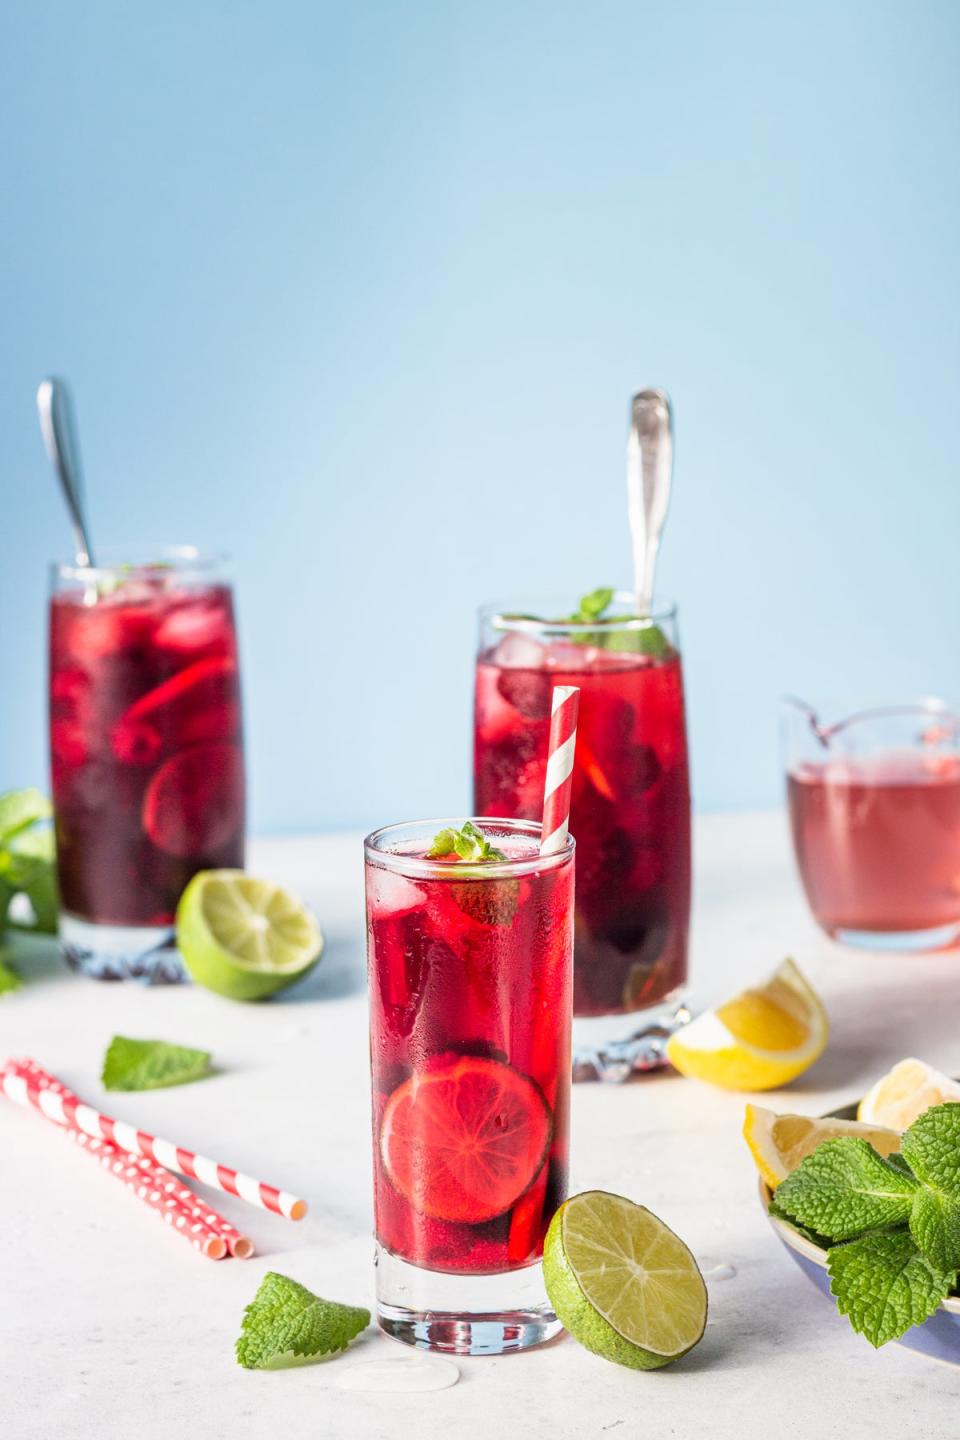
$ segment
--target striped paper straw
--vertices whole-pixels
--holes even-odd
[[[546,856],[560,851],[565,845],[568,829],[580,691],[576,686],[557,685],[553,687],[551,721],[549,734],[540,853]]]
[[[119,1178],[139,1199],[158,1214],[170,1228],[181,1234],[203,1255],[214,1260],[222,1259],[227,1253],[227,1241],[221,1236],[216,1234],[200,1220],[194,1218],[178,1199],[163,1188],[152,1171],[144,1168],[140,1157],[133,1157],[107,1141],[99,1140],[66,1126],[66,1133],[79,1145],[97,1158],[102,1168]],[[155,1168],[164,1174],[160,1167]]]
[[[130,1156],[111,1142],[92,1137],[68,1125],[67,1132],[85,1148],[106,1160],[119,1156],[135,1165],[154,1187],[175,1199],[191,1225],[199,1222],[211,1236],[221,1238],[232,1256],[243,1259],[248,1258],[255,1252],[253,1242],[193,1192],[180,1178],[145,1156]],[[3,1069],[34,1079],[38,1089],[52,1090],[63,1098],[79,1104],[78,1098],[60,1081],[32,1060],[9,1060]],[[222,1247],[214,1245],[210,1250],[211,1258],[221,1258]]]
[[[101,1113],[72,1096],[68,1099],[53,1091],[39,1087],[33,1076],[6,1067],[0,1073],[0,1088],[15,1104],[33,1106],[54,1123],[73,1127],[95,1138],[107,1139],[130,1154],[146,1156],[170,1171],[199,1180],[222,1192],[241,1198],[253,1205],[294,1220],[302,1219],[308,1209],[304,1200],[227,1166]]]

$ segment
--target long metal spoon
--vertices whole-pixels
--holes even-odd
[[[669,503],[673,463],[673,440],[672,413],[669,397],[661,389],[647,389],[633,396],[627,451],[628,510],[633,550],[634,587],[638,614],[650,614],[654,590],[654,580],[660,539]]]
[[[81,569],[94,565],[88,526],[83,508],[83,489],[80,456],[69,391],[65,381],[57,377],[43,379],[37,390],[37,404],[41,429],[47,452],[57,474],[69,513],[74,536],[76,565]]]

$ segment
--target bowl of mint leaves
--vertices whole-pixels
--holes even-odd
[[[884,1159],[864,1138],[846,1136],[826,1140],[772,1191],[761,1181],[761,1197],[775,1232],[797,1264],[856,1331],[877,1349],[892,1341],[960,1367],[960,1103],[946,1103],[927,1110],[903,1134],[899,1151]],[[855,1105],[831,1113],[835,1118],[854,1119]]]

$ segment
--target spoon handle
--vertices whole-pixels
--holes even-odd
[[[653,598],[655,570],[661,534],[669,503],[673,463],[673,436],[671,404],[666,393],[658,389],[647,389],[633,396],[627,451],[628,512],[633,546],[634,588],[639,614],[649,614]]]
[[[81,465],[69,391],[65,381],[57,377],[49,377],[41,382],[37,392],[37,404],[41,430],[48,455],[56,471],[67,506],[74,534],[76,564],[80,567],[91,566],[93,562],[88,529],[83,510]]]

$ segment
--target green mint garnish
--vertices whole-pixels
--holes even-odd
[[[504,852],[492,846],[481,830],[470,821],[466,821],[459,831],[449,828],[443,830],[436,835],[427,855],[429,859],[447,858],[455,854],[459,859],[475,863],[481,862],[506,861],[508,857]]]
[[[832,1292],[853,1326],[878,1347],[926,1319],[955,1285],[960,1264],[960,1103],[948,1103],[929,1109],[903,1134],[900,1153],[884,1159],[863,1139],[845,1136],[826,1141],[779,1185],[769,1210],[827,1249]]]
[[[6,956],[8,952],[8,947],[0,947],[0,996],[13,992],[21,988],[23,982],[18,972],[7,963]]]
[[[4,927],[29,933],[55,933],[58,907],[55,873],[53,832],[48,828],[40,828],[52,815],[50,804],[38,790],[29,788],[0,794],[0,932]],[[16,897],[24,897],[32,916],[29,921],[10,918],[11,906]]]
[[[237,1360],[246,1369],[280,1368],[306,1358],[313,1358],[342,1350],[370,1324],[371,1316],[368,1310],[322,1299],[294,1280],[275,1272],[267,1272],[252,1302],[245,1310],[241,1334],[236,1343]]]
[[[863,1138],[843,1137],[826,1141],[777,1187],[776,1198],[778,1207],[807,1227],[835,1240],[851,1239],[867,1230],[908,1221],[919,1182],[890,1165]]]
[[[112,1091],[140,1091],[189,1083],[210,1074],[210,1052],[153,1040],[139,1040],[115,1035],[105,1054],[101,1078],[104,1089]]]
[[[612,587],[600,587],[582,597],[577,610],[570,618],[574,623],[596,625],[597,629],[586,635],[573,635],[575,642],[614,652],[640,654],[659,659],[669,656],[672,648],[660,627],[652,621],[642,626],[622,628],[623,616],[610,616],[605,613],[613,602],[616,593]]]
[[[875,1348],[898,1337],[933,1314],[953,1283],[954,1275],[939,1269],[921,1253],[906,1230],[899,1230],[868,1234],[859,1239],[831,1248],[828,1255],[828,1268],[839,1311],[849,1318],[852,1328],[866,1337]]]

